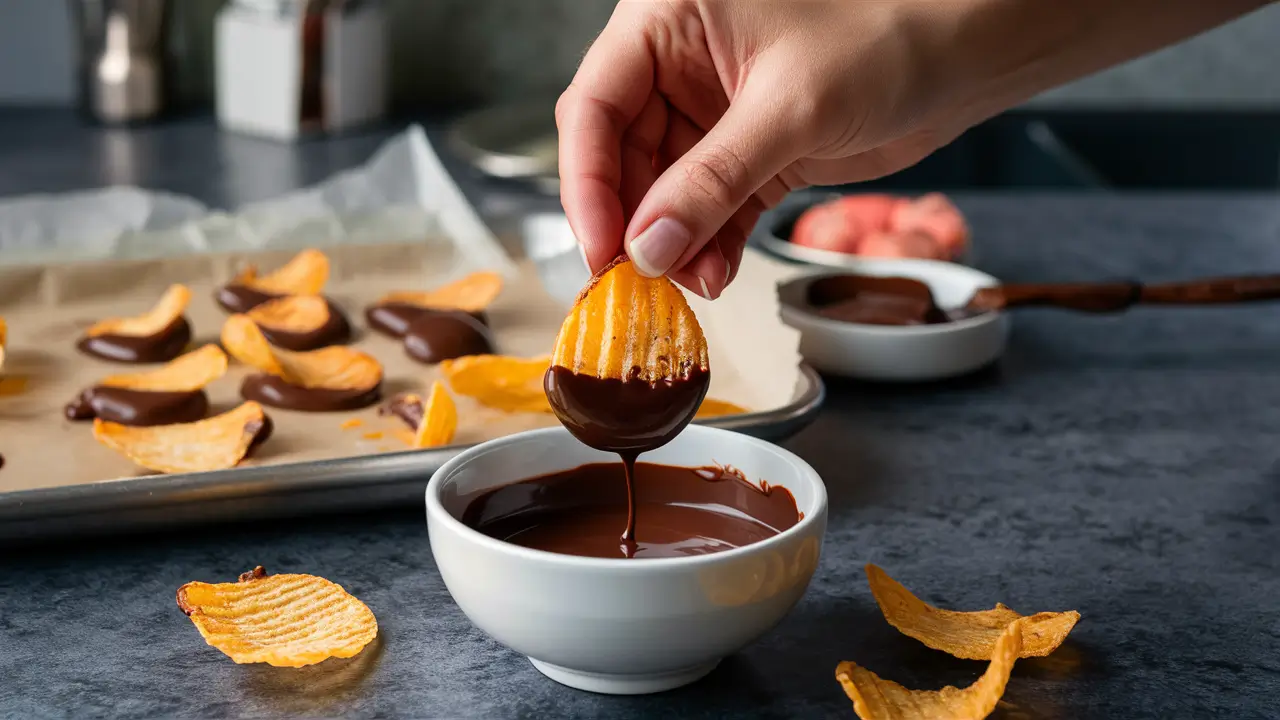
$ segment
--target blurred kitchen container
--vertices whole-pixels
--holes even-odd
[[[535,213],[526,217],[523,223],[523,239],[525,254],[535,264],[539,278],[545,290],[566,308],[571,307],[578,294],[591,276],[572,230],[565,216],[561,213]]]
[[[387,99],[385,9],[378,0],[233,0],[218,15],[215,33],[215,55],[217,114],[221,125],[229,130],[289,141],[304,135],[334,132],[377,121],[385,115]]]
[[[166,102],[167,24],[170,9],[167,0],[72,0],[71,4],[77,35],[79,101],[83,110],[94,119],[109,124],[138,122],[153,119],[162,113]]]

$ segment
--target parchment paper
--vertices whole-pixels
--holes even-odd
[[[138,314],[148,309],[169,283],[186,283],[195,294],[187,315],[193,325],[196,343],[215,342],[226,314],[214,304],[211,293],[248,261],[268,270],[288,260],[292,250],[244,254],[198,255],[138,261],[117,261],[20,268],[0,268],[0,312],[10,324],[7,361],[0,373],[6,392],[0,395],[0,492],[85,483],[150,474],[92,439],[91,423],[64,420],[63,407],[81,390],[108,374],[144,367],[113,364],[80,354],[74,346],[84,327],[105,317]],[[756,410],[776,409],[793,399],[798,377],[797,337],[777,320],[777,304],[772,282],[788,270],[751,252],[731,294],[714,303],[692,298],[710,341],[714,396]],[[466,247],[442,237],[429,237],[413,244],[328,247],[333,272],[325,292],[345,310],[359,334],[354,345],[376,356],[385,367],[384,396],[427,389],[439,370],[410,361],[397,341],[365,329],[363,308],[389,290],[429,288],[483,266],[488,253],[467,254]],[[275,435],[246,463],[275,464],[405,450],[405,426],[395,418],[379,416],[375,407],[356,412],[304,413],[267,408],[275,423]],[[520,264],[510,274],[505,289],[488,312],[500,353],[528,356],[549,354],[566,309],[543,290],[532,265]],[[467,444],[557,422],[553,415],[509,414],[483,407],[458,395],[460,422],[456,443]],[[239,404],[238,388],[247,369],[234,363],[226,376],[206,388],[216,413]],[[15,384],[26,384],[22,392],[11,394]],[[359,427],[342,427],[355,418]],[[762,313],[746,323],[746,314]]]

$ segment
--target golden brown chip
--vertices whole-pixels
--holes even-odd
[[[391,292],[383,296],[376,304],[405,304],[438,309],[454,309],[466,312],[477,312],[485,309],[499,294],[503,286],[502,276],[498,273],[490,271],[479,271],[471,274],[454,282],[429,291],[401,291]]]
[[[232,468],[243,459],[268,421],[261,406],[255,402],[246,402],[231,411],[197,422],[147,427],[129,427],[97,418],[94,422],[94,436],[101,443],[117,451],[142,467],[164,473],[197,472]]]
[[[730,402],[708,398],[706,397],[699,408],[695,417],[697,419],[701,419],[745,414],[749,412],[747,409]]]
[[[183,355],[156,369],[137,373],[112,375],[102,379],[98,385],[136,390],[165,392],[186,392],[202,389],[225,373],[228,363],[227,357],[217,345],[210,344]]]
[[[349,658],[358,654],[377,636],[377,620],[365,604],[331,581],[307,574],[287,574],[267,575],[260,565],[234,583],[189,582],[177,590],[177,604],[189,617],[209,645],[221,651],[238,664],[263,662],[276,667],[301,667],[317,663],[332,657]]]
[[[300,252],[287,263],[273,272],[259,277],[255,266],[249,265],[238,275],[234,282],[262,292],[277,295],[318,295],[323,289],[330,273],[329,260],[325,254],[315,249],[308,249]]]
[[[708,368],[707,343],[697,319],[681,291],[667,277],[649,278],[639,275],[629,260],[619,259],[593,278],[580,294],[561,327],[552,359],[553,364],[578,374],[619,380],[638,379],[649,383],[687,377],[692,370]]]
[[[185,286],[176,284],[169,287],[154,307],[142,315],[125,318],[112,318],[98,322],[87,329],[86,335],[92,337],[104,335],[111,335],[137,337],[148,337],[158,333],[183,316],[191,298],[191,291]]]
[[[273,299],[255,307],[246,313],[257,325],[284,332],[297,333],[309,333],[322,327],[329,321],[330,311],[328,303],[321,295],[288,295]]]
[[[836,669],[836,678],[854,704],[855,713],[863,720],[981,720],[991,713],[1003,694],[1013,667],[1021,652],[1023,620],[1016,620],[1003,629],[995,644],[988,668],[974,683],[964,689],[948,686],[938,690],[910,690],[896,683],[884,679],[850,661],[841,662]]]
[[[7,325],[3,317],[0,317],[0,368],[3,368],[5,356],[5,351],[7,343]]]
[[[929,647],[963,659],[982,660],[992,657],[992,650],[1005,628],[1015,620],[1024,619],[1020,657],[1041,657],[1049,655],[1064,641],[1081,616],[1075,611],[1039,613],[1026,617],[999,603],[991,610],[965,612],[940,609],[923,602],[879,567],[868,563],[865,569],[871,590],[887,621],[902,633],[919,641]]]
[[[524,358],[496,355],[477,355],[442,361],[439,367],[455,393],[475,399],[483,405],[508,412],[552,413],[543,385],[543,378],[550,363],[550,357]]]
[[[416,432],[414,447],[423,448],[447,446],[453,440],[458,424],[458,416],[455,403],[441,382],[434,381],[424,407],[423,418]]]
[[[289,384],[310,389],[349,390],[373,388],[381,382],[383,371],[379,362],[370,355],[346,346],[333,346],[305,352],[292,352],[272,347],[259,328],[247,314],[231,315],[225,322],[221,335],[221,342],[227,353],[240,362],[263,372],[279,377]]]

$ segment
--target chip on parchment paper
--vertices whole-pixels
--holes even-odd
[[[200,390],[225,374],[228,363],[226,355],[217,345],[209,344],[187,353],[154,370],[133,373],[110,375],[99,381],[99,385],[132,390],[161,392],[186,392]]]
[[[687,379],[692,372],[709,368],[707,342],[699,323],[682,292],[667,277],[649,278],[639,275],[630,259],[620,257],[593,277],[579,295],[561,327],[551,361],[555,365],[577,374],[606,379],[635,380],[652,383],[676,379]]]
[[[139,316],[107,319],[94,324],[85,331],[86,336],[93,337],[108,335],[135,337],[147,337],[159,333],[183,316],[191,300],[191,291],[184,285],[176,284],[170,286],[151,310]]]
[[[918,640],[927,646],[963,659],[984,660],[991,658],[993,649],[1005,628],[1013,621],[1023,619],[1020,657],[1045,657],[1060,646],[1081,617],[1077,611],[1045,612],[1024,616],[1001,604],[990,610],[965,612],[940,609],[923,602],[879,567],[868,563],[865,570],[871,590],[886,620],[903,634]]]
[[[5,351],[7,343],[7,324],[3,317],[0,317],[0,369],[3,368],[5,356]]]
[[[303,574],[268,574],[259,566],[233,583],[189,582],[177,590],[177,605],[188,615],[208,644],[220,650],[238,664],[263,663],[278,667],[301,667],[317,663],[332,657],[349,658],[358,654],[376,637],[378,629],[376,618],[368,607],[337,584],[319,577]]]
[[[442,373],[455,393],[471,398],[488,407],[508,412],[552,413],[543,385],[543,378],[550,363],[550,356],[527,358],[497,355],[475,355],[442,361],[439,366]]]
[[[458,424],[458,413],[453,399],[440,381],[434,381],[423,409],[423,418],[416,430],[414,448],[426,448],[447,446],[453,440]]]
[[[269,300],[244,313],[258,325],[283,332],[298,333],[312,332],[324,326],[330,319],[330,305],[321,295],[288,295]]]
[[[272,429],[271,421],[258,403],[249,401],[228,412],[196,422],[144,427],[125,426],[99,418],[94,420],[94,436],[100,443],[117,451],[143,468],[165,473],[199,472],[224,469],[236,466],[254,446],[266,440]]]
[[[470,274],[456,281],[428,291],[397,291],[388,293],[378,300],[376,305],[399,304],[413,305],[426,308],[459,310],[466,312],[478,312],[487,308],[500,293],[504,284],[501,274],[491,271],[479,271]]]
[[[272,347],[256,323],[247,314],[236,314],[227,318],[222,329],[221,342],[227,353],[240,362],[268,374],[277,376],[289,384],[309,389],[354,390],[373,389],[381,383],[383,375],[382,365],[368,354],[347,346],[333,346],[305,352],[293,352]]]
[[[991,713],[1003,694],[1013,667],[1021,652],[1023,620],[1015,620],[1002,630],[994,645],[988,668],[974,683],[963,689],[950,686],[937,690],[910,690],[896,683],[884,679],[850,661],[841,662],[836,669],[836,678],[854,704],[855,713],[863,720],[981,720]]]
[[[266,293],[277,295],[317,295],[322,291],[328,279],[330,271],[329,258],[322,252],[315,249],[307,249],[298,253],[284,265],[272,272],[262,276],[258,276],[256,266],[248,265],[232,282]]]

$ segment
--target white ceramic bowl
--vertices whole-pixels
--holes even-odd
[[[778,289],[782,320],[801,332],[800,353],[811,366],[830,374],[875,381],[930,381],[967,374],[993,362],[1003,353],[1007,340],[1009,321],[1005,313],[993,312],[942,324],[898,327],[855,324],[826,319],[806,309],[806,297],[809,285],[818,278],[849,273],[914,278],[929,286],[939,307],[946,309],[962,307],[978,288],[999,285],[998,279],[970,267],[937,261],[906,259],[865,259],[849,264],[848,269],[814,272],[781,284]]]
[[[691,425],[667,446],[641,457],[641,461],[693,467],[717,463],[732,465],[753,480],[763,479],[790,490],[804,516],[797,525],[765,541],[720,553],[701,556],[636,560],[585,558],[524,548],[485,536],[459,522],[466,505],[475,494],[497,486],[593,462],[616,461],[615,457],[585,447],[562,428],[535,430],[487,442],[461,453],[436,472],[427,487],[426,506],[431,548],[443,580],[459,607],[475,625],[508,647],[529,657],[536,668],[553,680],[583,690],[614,694],[653,693],[685,685],[705,676],[723,659],[759,637],[780,621],[803,595],[819,560],[827,512],[826,489],[816,472],[799,457],[767,442],[725,430]]]

